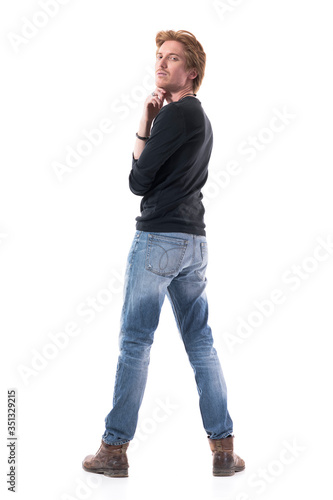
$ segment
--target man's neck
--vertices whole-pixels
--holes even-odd
[[[180,100],[187,95],[193,95],[193,88],[192,86],[188,86],[176,92],[168,92],[165,97],[167,103],[175,102]]]

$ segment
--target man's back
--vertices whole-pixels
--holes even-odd
[[[129,177],[130,188],[134,194],[143,195],[141,206],[141,216],[136,218],[138,230],[160,232],[182,232],[201,235],[205,235],[204,208],[201,201],[202,197],[201,190],[207,179],[208,173],[208,165],[212,149],[213,137],[211,125],[198,99],[189,96],[179,101],[170,103],[162,108],[156,118],[149,138],[139,160],[133,160],[132,170]]]
[[[105,427],[100,448],[95,455],[88,455],[83,462],[83,470],[112,477],[128,477],[127,448],[136,431],[139,411],[147,382],[150,353],[165,297],[170,301],[178,329],[195,376],[202,420],[213,456],[213,476],[230,476],[245,469],[245,463],[233,450],[233,423],[227,407],[227,389],[208,320],[208,304],[205,290],[207,281],[205,276],[208,263],[208,248],[206,239],[201,189],[207,180],[213,137],[211,125],[199,102],[195,97],[204,76],[206,56],[202,46],[192,33],[183,30],[177,31],[159,31],[156,37],[155,89],[145,100],[134,146],[132,168],[129,178],[132,193],[143,196],[141,206],[142,214],[137,219],[137,228],[128,254],[124,285],[124,296],[119,337],[120,350],[116,373],[112,408],[105,419]],[[186,428],[179,432],[183,441],[189,433]],[[169,362],[169,368],[173,369],[171,352]]]

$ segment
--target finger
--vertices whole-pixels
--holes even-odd
[[[164,97],[166,93],[166,90],[161,88],[157,88],[157,92],[158,92]]]
[[[158,107],[161,107],[163,102],[161,98],[159,96],[156,96],[152,97],[152,98],[151,102],[154,103],[154,107],[155,106],[155,102]]]
[[[153,105],[155,109],[156,107],[159,108],[161,107],[161,102],[156,99],[153,99],[151,102]]]
[[[153,91],[154,96],[161,100],[162,101],[163,101],[165,97],[165,93],[164,89],[156,88],[154,92]]]

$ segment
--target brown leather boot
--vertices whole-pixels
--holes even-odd
[[[108,445],[102,440],[100,448],[95,455],[88,455],[82,463],[83,469],[86,471],[94,473],[103,474],[109,477],[128,477],[128,466],[129,468],[126,452],[129,445],[129,442],[122,445]]]
[[[229,436],[229,437],[222,439],[215,440],[209,439],[209,443],[213,454],[213,476],[230,476],[235,474],[235,472],[241,471],[245,469],[245,462],[238,456],[233,452],[233,436]]]

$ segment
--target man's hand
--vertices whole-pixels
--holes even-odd
[[[166,90],[161,88],[157,88],[153,91],[154,95],[150,94],[147,98],[144,104],[144,108],[143,113],[142,120],[148,123],[152,123],[153,120],[157,115],[162,107],[165,98]]]

